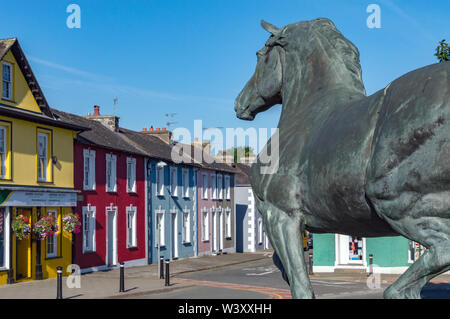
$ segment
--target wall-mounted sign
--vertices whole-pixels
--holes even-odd
[[[35,206],[56,207],[72,207],[76,206],[76,199],[77,201],[76,193],[55,192],[23,191],[0,190],[0,206],[16,206],[31,207]]]

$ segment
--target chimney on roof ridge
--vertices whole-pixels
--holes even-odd
[[[93,116],[100,116],[100,106],[96,105],[94,105],[94,111]]]
[[[156,128],[156,130],[155,130],[152,125],[149,129],[150,130],[144,130],[141,132],[150,135],[155,136],[159,138],[164,142],[168,144],[170,144],[172,140],[172,132],[168,130],[165,128]]]
[[[200,149],[205,153],[208,155],[211,155],[211,145],[209,141],[199,141],[198,137],[195,137],[193,142],[191,142],[191,144],[192,146]]]
[[[96,105],[94,105],[94,112],[92,115],[88,114],[85,118],[97,121],[101,123],[110,129],[115,132],[118,132],[119,128],[119,117],[118,117],[114,115],[101,115],[100,112],[100,106]]]

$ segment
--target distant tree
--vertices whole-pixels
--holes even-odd
[[[445,39],[440,42],[438,48],[437,46],[435,55],[439,61],[440,62],[450,61],[450,46],[447,44]]]
[[[252,148],[248,146],[238,146],[240,147],[236,147],[228,149],[225,151],[227,155],[229,155],[233,154],[233,161],[236,163],[238,163],[240,159],[240,158],[245,157],[253,156],[255,155]],[[222,152],[222,156],[224,153],[225,152]]]

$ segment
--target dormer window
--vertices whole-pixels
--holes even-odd
[[[12,91],[13,79],[13,69],[12,64],[4,62],[3,61],[2,68],[2,98],[8,100],[12,100],[12,95],[13,89]]]

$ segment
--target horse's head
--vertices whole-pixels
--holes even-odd
[[[235,109],[238,118],[245,120],[253,120],[256,114],[266,110],[272,106],[281,102],[282,72],[282,49],[277,43],[282,39],[281,30],[270,24],[262,20],[262,27],[272,34],[270,38],[267,42],[264,48],[257,52],[257,66],[254,74],[235,100]]]
[[[304,21],[289,25],[282,28],[278,28],[262,20],[262,27],[271,34],[263,49],[257,52],[257,63],[255,72],[251,78],[235,100],[235,110],[238,118],[245,120],[253,120],[255,115],[268,109],[274,105],[282,103],[283,82],[287,79],[292,81],[295,76],[309,76],[308,81],[325,85],[332,82],[329,76],[333,72],[338,75],[333,78],[336,82],[347,80],[361,92],[365,92],[362,82],[358,49],[338,31],[331,20],[324,18],[320,18],[310,21]],[[309,89],[306,87],[300,87],[296,89],[302,90]],[[306,82],[298,80],[297,86]],[[293,53],[287,63],[289,53]]]

